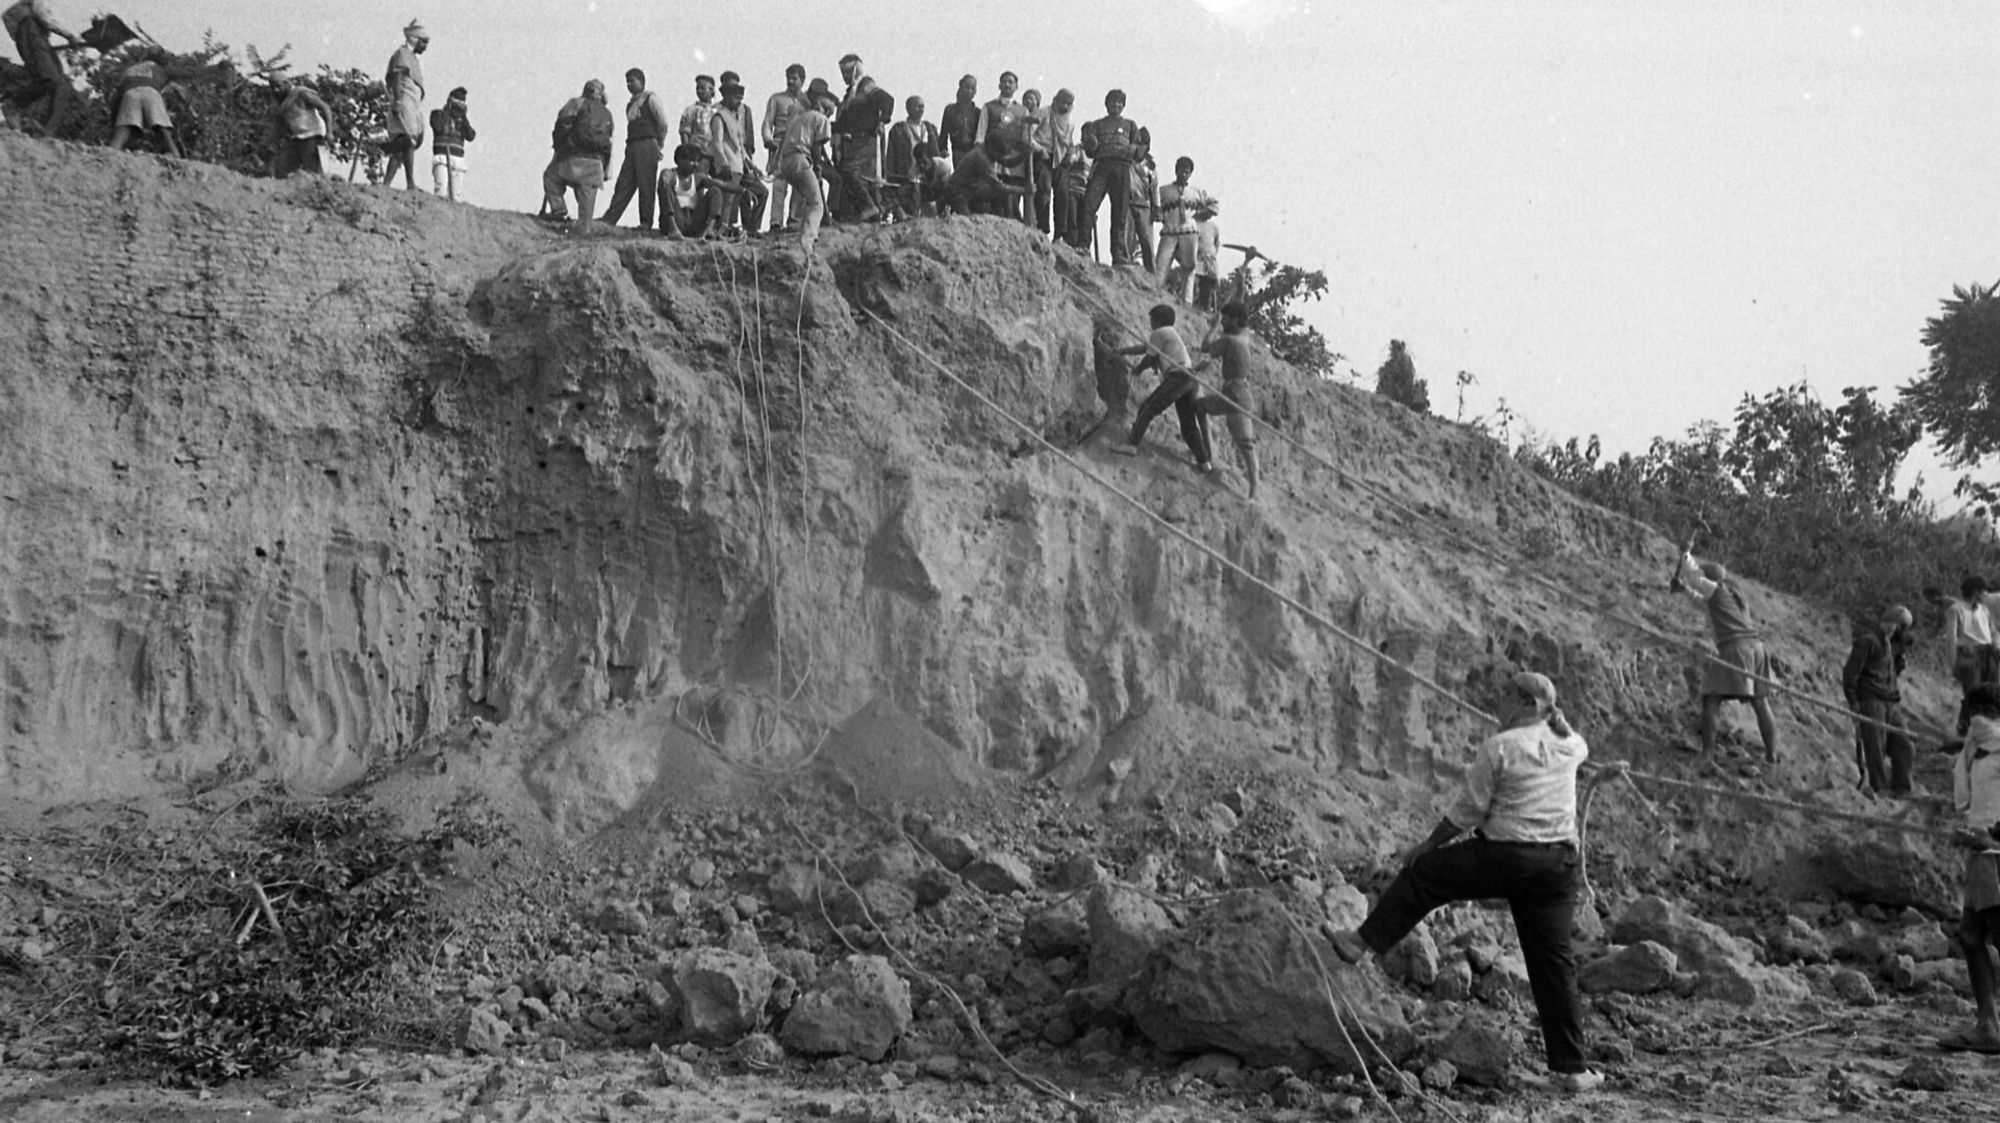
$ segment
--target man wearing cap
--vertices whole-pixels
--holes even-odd
[[[569,101],[560,110],[552,132],[553,159],[544,172],[545,217],[556,222],[567,221],[564,188],[573,188],[578,204],[577,234],[591,234],[597,194],[603,183],[610,160],[615,123],[607,105],[603,82],[593,79],[586,83],[580,96]]]
[[[796,219],[790,196],[790,184],[778,175],[779,150],[793,115],[807,107],[804,92],[807,72],[802,64],[793,63],[785,69],[785,88],[768,98],[761,139],[768,156],[766,170],[771,179],[770,213],[772,230],[792,225]]]
[[[1876,627],[1858,637],[1842,670],[1842,683],[1847,705],[1856,715],[1858,765],[1861,776],[1871,793],[1904,796],[1910,794],[1913,747],[1902,725],[1899,676],[1905,665],[1913,616],[1908,609],[1900,605],[1884,610]]]
[[[696,101],[683,110],[679,124],[679,143],[693,145],[707,157],[712,159],[710,123],[715,111],[716,78],[703,74],[695,78]]]
[[[651,230],[654,225],[660,169],[664,156],[664,140],[675,128],[671,112],[660,93],[649,89],[643,69],[631,68],[624,75],[629,97],[625,112],[627,141],[612,195],[601,222],[616,227],[627,205],[637,196],[640,230]]]
[[[429,115],[433,149],[433,182],[434,194],[456,202],[460,199],[462,182],[467,170],[465,144],[476,139],[476,133],[467,116],[468,91],[463,87],[456,87],[449,94],[446,104]]]
[[[12,41],[31,79],[27,100],[31,104],[47,99],[48,108],[40,124],[43,135],[57,135],[78,98],[50,40],[51,36],[61,37],[70,46],[84,46],[81,38],[55,22],[42,0],[17,0],[0,12],[0,23]]]
[[[716,178],[725,195],[718,221],[728,223],[733,234],[746,229],[753,233],[759,231],[769,193],[751,159],[756,134],[750,108],[744,103],[744,88],[732,73],[722,86],[722,103],[711,119],[711,150],[714,154]],[[734,223],[740,214],[742,226],[738,228]]]
[[[1605,1079],[1587,1065],[1571,935],[1581,882],[1581,857],[1577,843],[1576,774],[1590,750],[1561,713],[1554,684],[1543,675],[1527,672],[1512,676],[1500,707],[1503,730],[1479,744],[1467,769],[1461,792],[1429,836],[1403,854],[1400,873],[1357,929],[1325,930],[1326,937],[1343,960],[1357,964],[1370,952],[1386,954],[1435,909],[1450,902],[1504,898],[1509,903],[1542,1033],[1547,1063],[1557,1088],[1574,1093],[1596,1089]]]
[[[1767,682],[1771,677],[1771,667],[1757,627],[1752,621],[1738,584],[1718,561],[1697,562],[1692,555],[1685,552],[1671,586],[1704,603],[1710,617],[1718,655],[1706,662],[1702,689],[1700,731],[1703,753],[1711,758],[1716,754],[1717,726],[1721,704],[1726,701],[1748,701],[1753,707],[1767,762],[1777,761],[1776,727],[1767,696]]]
[[[392,54],[384,81],[387,103],[387,139],[382,148],[389,155],[384,184],[392,184],[398,166],[403,170],[407,189],[414,190],[414,156],[425,135],[425,124],[422,106],[425,94],[424,78],[418,56],[427,50],[430,37],[421,22],[413,21],[404,29],[405,42]]]

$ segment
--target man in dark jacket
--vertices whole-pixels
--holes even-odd
[[[585,84],[582,95],[567,102],[559,113],[552,131],[553,158],[544,173],[545,217],[557,222],[568,221],[564,189],[573,188],[580,208],[575,233],[591,234],[597,192],[602,187],[611,154],[615,122],[607,106],[604,84],[594,78]]]
[[[1863,779],[1871,793],[1905,796],[1910,793],[1913,747],[1903,727],[1900,699],[1899,676],[1904,667],[1913,617],[1907,607],[1895,606],[1884,612],[1876,628],[1857,638],[1842,671],[1842,685],[1848,708],[1864,720],[1856,720],[1858,765]]]
[[[476,130],[470,125],[467,109],[468,94],[465,87],[456,87],[450,93],[444,106],[431,112],[429,120],[433,146],[433,180],[434,194],[455,201],[461,200],[463,179],[467,169],[465,144],[476,139]]]

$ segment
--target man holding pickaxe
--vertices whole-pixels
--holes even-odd
[[[1706,605],[1715,637],[1717,656],[1706,662],[1701,697],[1700,733],[1703,754],[1712,759],[1716,753],[1717,721],[1723,701],[1747,701],[1753,707],[1767,762],[1777,761],[1775,723],[1767,695],[1771,669],[1759,630],[1751,619],[1738,584],[1718,561],[1697,562],[1691,551],[1696,539],[1691,534],[1668,585],[1671,591],[1683,591]]]

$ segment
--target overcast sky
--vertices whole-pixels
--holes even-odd
[[[738,70],[758,111],[794,60],[838,86],[837,59],[851,49],[894,95],[923,94],[935,120],[964,71],[979,76],[983,101],[1004,68],[1047,95],[1067,85],[1093,117],[1112,85],[1129,92],[1129,116],[1150,127],[1163,164],[1184,153],[1197,161],[1196,181],[1221,198],[1224,237],[1330,275],[1330,298],[1306,312],[1353,365],[1372,375],[1392,337],[1405,339],[1441,414],[1456,412],[1454,374],[1475,374],[1469,413],[1490,411],[1500,396],[1537,429],[1559,437],[1600,432],[1612,450],[1636,449],[1705,417],[1725,420],[1740,397],[1806,378],[1833,401],[1843,385],[1897,386],[1923,367],[1918,331],[1954,283],[2000,280],[2000,163],[1993,82],[2000,7],[1994,0],[1524,0],[1316,2],[1301,0],[1008,0],[1003,4],[729,2],[685,6],[652,0],[342,0],[105,0],[173,48],[192,48],[208,28],[227,43],[380,73],[411,17],[428,24],[430,107],[456,84],[472,90],[472,203],[532,212],[554,111],[591,76],[617,91],[623,70],[639,65],[676,107],[690,100],[694,73]],[[100,3],[48,0],[58,19],[80,28]]]

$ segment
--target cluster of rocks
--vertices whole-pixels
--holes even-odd
[[[1161,1068],[1190,1055],[1172,1080],[1259,1089],[1275,1101],[1319,1102],[1285,1083],[1307,1073],[1326,1104],[1363,1091],[1368,1078],[1391,1091],[1507,1085],[1517,1064],[1535,1059],[1527,973],[1505,908],[1471,903],[1440,910],[1378,965],[1346,968],[1323,938],[1326,927],[1355,924],[1369,899],[1329,869],[1261,879],[1241,858],[1202,864],[1213,840],[1175,852],[1140,845],[1115,874],[1096,859],[1124,847],[1084,831],[1016,835],[997,844],[917,816],[903,833],[853,834],[807,849],[741,825],[720,832],[736,845],[720,869],[707,845],[664,883],[623,883],[631,895],[594,901],[582,909],[598,946],[591,953],[555,957],[504,980],[471,975],[460,1041],[481,1052],[616,1045],[721,1048],[760,1066],[795,1058],[882,1066],[885,1080],[914,1075],[992,1077],[990,1044],[1011,1057],[1041,1049],[1116,1071],[1134,1062]],[[1701,999],[1742,1006],[1824,999],[1870,1005],[1881,988],[1936,993],[1941,1007],[1965,986],[1953,942],[1927,914],[1803,905],[1759,931],[1728,931],[1661,895],[1630,898],[1603,920],[1586,909],[1580,984],[1588,995],[1649,1002]],[[1629,1059],[1633,1048],[1607,1033],[1599,1060]],[[829,851],[851,854],[835,870]]]

